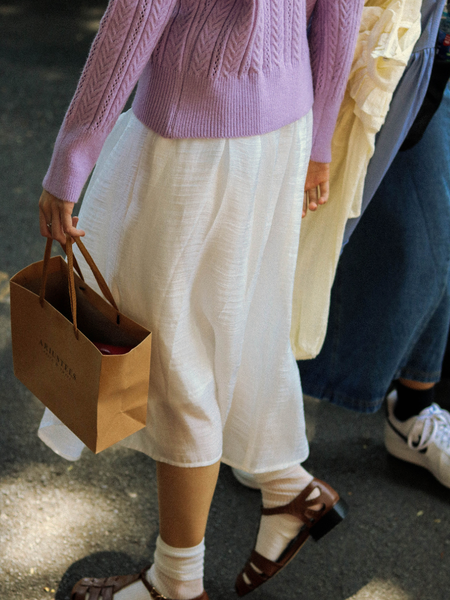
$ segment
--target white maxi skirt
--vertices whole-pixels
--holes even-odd
[[[146,128],[130,110],[121,116],[105,144],[92,177],[80,213],[79,227],[86,231],[85,242],[112,291],[121,311],[153,332],[152,359],[148,408],[148,425],[122,442],[125,446],[141,451],[160,461],[185,467],[204,466],[220,461],[251,473],[272,471],[303,462],[308,455],[300,377],[290,344],[293,286],[298,251],[304,184],[310,153],[312,129],[312,112],[296,122],[262,136],[228,139],[166,139]],[[55,451],[72,460],[78,458],[83,444],[47,410],[38,435]],[[84,274],[89,270],[77,252]],[[87,277],[88,284],[97,287],[92,277]]]

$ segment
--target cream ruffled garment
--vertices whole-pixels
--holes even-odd
[[[421,30],[420,18],[421,0],[365,0],[359,34],[352,67],[332,143],[332,156],[330,180],[330,201],[315,213],[310,213],[303,221],[301,234],[293,300],[294,306],[291,333],[291,344],[297,359],[313,358],[319,353],[326,334],[331,289],[341,249],[346,221],[360,215],[365,176],[370,159],[374,152],[376,135],[384,123],[394,91],[405,69]]]

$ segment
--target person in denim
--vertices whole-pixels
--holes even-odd
[[[298,362],[304,393],[356,411],[372,413],[380,408],[392,381],[395,380],[396,392],[388,397],[385,439],[388,451],[399,458],[427,467],[445,486],[450,487],[450,414],[433,402],[434,384],[439,380],[449,330],[450,312],[450,86],[446,87],[441,105],[429,124],[421,141],[410,149],[398,153],[345,248],[340,260],[333,288],[327,336],[321,352],[315,360]]]

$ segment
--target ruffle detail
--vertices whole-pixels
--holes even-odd
[[[350,75],[333,137],[330,182],[330,201],[315,213],[310,213],[303,221],[300,241],[293,302],[294,306],[291,334],[291,344],[297,360],[313,358],[320,352],[326,334],[331,290],[341,250],[347,220],[360,215],[367,167],[375,149],[375,137],[385,121],[394,92],[404,72],[415,45],[421,34],[421,0],[366,0]]]

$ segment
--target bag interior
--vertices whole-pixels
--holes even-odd
[[[126,324],[122,323],[119,316],[109,305],[106,300],[99,296],[76,276],[75,282],[77,305],[77,325],[79,330],[92,342],[107,344],[117,346],[128,346],[133,347],[139,344],[148,335],[144,333],[140,336],[126,330]],[[67,274],[59,271],[48,274],[45,299],[69,321],[73,322],[72,318]],[[40,278],[26,281],[21,284],[34,293],[40,295]],[[104,312],[99,308],[104,304]]]

